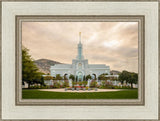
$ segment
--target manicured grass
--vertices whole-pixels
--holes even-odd
[[[137,99],[138,97],[138,90],[136,89],[126,89],[121,91],[109,92],[88,92],[84,93],[64,92],[54,92],[44,91],[40,91],[37,89],[23,89],[22,94],[22,98],[25,99]]]

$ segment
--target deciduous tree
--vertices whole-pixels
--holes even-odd
[[[40,83],[41,77],[43,73],[39,72],[39,71],[32,58],[31,59],[31,55],[29,55],[29,50],[27,48],[23,47],[22,48],[22,79],[23,83],[24,81],[28,83],[28,88],[30,88],[30,85],[36,83]]]

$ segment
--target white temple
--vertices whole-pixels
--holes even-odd
[[[98,77],[100,75],[104,73],[106,73],[110,74],[110,66],[106,66],[105,64],[88,64],[88,59],[85,59],[83,55],[83,46],[81,42],[81,33],[79,33],[79,37],[78,50],[78,54],[76,58],[72,60],[72,64],[57,64],[53,66],[50,67],[50,70],[51,76],[56,76],[56,74],[60,74],[62,76],[67,75],[69,77],[70,74],[74,75],[76,79],[77,76],[78,81],[83,81],[83,77],[89,75],[89,73],[92,77],[94,76]]]

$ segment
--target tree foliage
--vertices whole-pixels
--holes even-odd
[[[92,78],[90,74],[86,76],[86,80],[91,79]]]
[[[128,72],[126,71],[121,71],[123,72],[119,74],[119,78],[118,79],[121,83],[121,84],[125,83],[123,82],[129,79],[127,79],[128,77]]]
[[[72,79],[74,81],[75,80],[75,76],[72,74],[70,74],[69,79]]]
[[[97,79],[96,74],[93,74],[95,81]]]
[[[30,88],[30,84],[32,84],[37,83],[42,84],[42,74],[44,73],[39,72],[38,68],[37,67],[29,54],[29,50],[27,48],[23,47],[22,48],[22,79],[23,83],[24,81],[28,83],[28,87]]]
[[[131,84],[131,88],[133,88],[133,83],[136,84],[138,83],[138,74],[132,72],[132,73],[129,74],[129,79],[126,81]]]
[[[63,79],[60,74],[56,74],[56,80],[62,80]]]
[[[131,88],[133,88],[133,84],[137,84],[138,82],[138,74],[133,72],[123,71],[121,71],[123,72],[119,74],[119,76],[118,80],[123,84],[124,81],[126,81],[126,82],[131,84]]]
[[[98,76],[98,79],[101,80],[106,80],[105,74],[102,74]]]
[[[45,80],[52,80],[53,78],[54,77],[47,75],[49,76],[45,76],[44,79]]]

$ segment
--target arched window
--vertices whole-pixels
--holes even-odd
[[[82,72],[78,72],[78,81],[83,81],[83,76]]]
[[[82,69],[82,63],[79,63],[78,65],[78,69]]]

